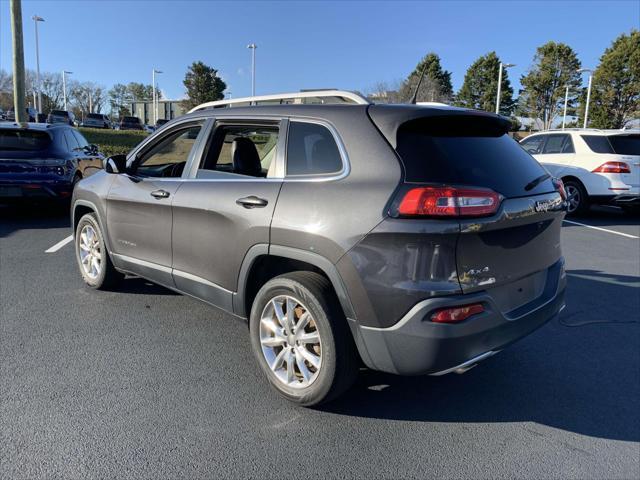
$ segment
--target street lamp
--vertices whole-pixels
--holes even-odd
[[[33,15],[31,20],[34,20],[35,30],[36,59],[36,73],[37,75],[36,82],[38,93],[38,97],[37,108],[39,113],[43,113],[42,110],[42,102],[41,91],[40,76],[39,53],[38,22],[44,22],[43,18],[37,15]]]
[[[564,109],[563,115],[562,130],[566,129],[565,128],[566,118],[567,112],[568,98],[569,90],[569,86],[567,83],[565,92]]]
[[[67,102],[66,83],[66,75],[69,75],[73,73],[73,72],[63,70],[62,73],[63,90],[63,94],[64,110],[67,111]]]
[[[254,43],[252,43],[247,46],[247,48],[252,50],[252,96],[255,96],[255,75],[256,77],[255,68],[255,56],[257,45]]]
[[[588,117],[590,98],[592,82],[593,70],[587,68],[583,68],[576,71],[579,73],[589,72],[588,88],[587,95],[585,110],[584,123],[583,128],[587,128],[588,121]]]
[[[502,76],[503,68],[507,68],[515,66],[515,64],[505,63],[500,62],[499,66],[498,85],[497,91],[496,108],[496,114],[499,114],[500,103],[501,99],[501,88]]]
[[[158,74],[162,74],[163,72],[154,68],[152,71],[152,88],[153,112],[153,124],[154,126],[157,122],[157,118],[158,114],[157,109],[158,104],[156,96],[156,84],[155,75]]]

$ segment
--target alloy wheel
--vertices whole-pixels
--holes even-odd
[[[581,199],[581,194],[579,188],[574,185],[570,184],[565,186],[565,190],[567,194],[568,209],[568,213],[572,213],[576,211],[580,205]]]
[[[102,267],[102,253],[98,236],[92,225],[85,225],[80,232],[79,243],[79,253],[81,265],[85,274],[92,279],[96,279],[100,274]]]
[[[320,335],[315,321],[310,311],[297,299],[288,295],[279,295],[270,300],[264,308],[260,320],[260,341],[262,352],[267,364],[278,380],[289,387],[296,388],[305,388],[312,384],[319,374],[322,363],[322,348]]]

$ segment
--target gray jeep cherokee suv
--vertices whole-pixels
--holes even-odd
[[[332,104],[202,108],[168,123],[128,154],[109,158],[104,170],[79,183],[74,192],[72,213],[77,261],[84,281],[93,288],[113,288],[126,272],[200,299],[248,321],[250,339],[257,361],[272,386],[289,400],[308,406],[335,398],[353,383],[361,361],[371,369],[404,375],[460,373],[543,325],[562,309],[566,279],[559,235],[565,212],[564,188],[508,135],[509,121],[493,114],[449,107]]]

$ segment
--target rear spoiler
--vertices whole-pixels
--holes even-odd
[[[446,106],[439,107],[433,106],[428,107],[408,105],[369,105],[368,110],[369,117],[394,149],[397,147],[397,133],[401,126],[411,123],[417,125],[422,124],[435,131],[440,135],[455,136],[468,136],[473,135],[473,130],[480,129],[493,135],[498,136],[508,133],[511,127],[511,122],[508,118],[491,113],[475,110]]]

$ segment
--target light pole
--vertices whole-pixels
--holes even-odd
[[[154,126],[157,122],[157,118],[158,114],[157,109],[156,86],[155,74],[162,74],[163,72],[154,68],[152,71],[152,83],[153,117],[153,124]]]
[[[502,76],[503,68],[507,68],[515,66],[515,64],[505,63],[500,62],[499,66],[498,85],[497,89],[496,108],[496,114],[499,114],[499,111],[501,99],[501,88]]]
[[[37,107],[39,113],[43,113],[42,110],[42,104],[41,89],[40,76],[39,53],[39,45],[38,26],[38,22],[44,22],[43,18],[37,15],[33,15],[32,20],[34,20],[35,30],[36,59],[36,82],[38,94],[38,98]]]
[[[67,111],[67,101],[66,82],[66,75],[69,75],[73,73],[73,72],[63,70],[62,73],[63,90],[63,94],[64,110]]]
[[[566,129],[565,128],[565,125],[567,112],[568,98],[569,90],[569,86],[567,83],[565,92],[564,109],[562,126],[562,130]]]
[[[576,71],[580,73],[589,72],[588,88],[587,95],[585,110],[584,123],[583,128],[587,128],[588,121],[588,117],[590,98],[592,82],[593,70],[587,68],[583,68]]]
[[[252,96],[255,96],[255,79],[256,75],[255,68],[255,56],[257,45],[254,43],[252,43],[247,46],[247,48],[252,50]]]

